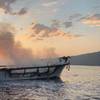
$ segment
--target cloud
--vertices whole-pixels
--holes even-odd
[[[56,19],[52,19],[54,20],[51,20],[51,26],[52,28],[56,28],[56,29],[64,27],[64,28],[68,28],[73,26],[73,25],[72,21],[61,21]]]
[[[16,0],[0,0],[0,8],[4,9],[4,12],[7,13],[11,13],[12,12],[11,9],[11,3],[12,5],[15,1],[16,3]]]
[[[77,13],[73,14],[69,16],[69,20],[72,20],[78,18],[82,16],[80,13]]]
[[[72,22],[68,21],[63,23],[66,29],[67,28],[72,27]]]
[[[27,13],[27,9],[23,7],[24,8],[22,8],[17,12],[13,12],[13,8],[10,6],[13,4],[18,0],[0,0],[0,8],[3,9],[5,14],[9,13],[7,14],[18,15],[23,15]]]
[[[45,7],[50,7],[56,5],[57,4],[57,0],[52,0],[50,1],[46,1],[41,5]]]
[[[94,15],[86,17],[81,18],[81,22],[84,24],[86,24],[92,26],[100,26],[100,14],[94,14]]]
[[[22,8],[17,12],[11,12],[12,15],[20,15],[18,16],[24,15],[28,12],[27,9],[28,8]]]
[[[22,8],[18,13],[18,15],[23,15],[27,13],[27,9],[26,8]]]
[[[78,37],[77,35],[65,32],[64,32],[59,29],[52,27],[47,26],[42,24],[34,24],[34,26],[32,28],[30,36],[32,38],[34,38],[38,40],[41,40],[54,37],[63,37],[67,39],[70,39]]]
[[[53,21],[52,19],[51,27],[55,28],[59,28],[60,26],[60,21],[55,19]]]
[[[56,28],[52,28],[44,25],[42,24],[35,24],[32,28],[34,32],[34,34],[39,36],[40,37],[50,37],[51,35],[50,33],[52,33],[56,32],[58,30]],[[52,35],[53,37],[54,34],[52,34]]]

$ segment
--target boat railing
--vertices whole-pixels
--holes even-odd
[[[27,78],[31,77],[29,78],[36,76],[42,76],[40,77],[45,76],[47,75],[48,77],[56,72],[57,72],[57,69],[58,71],[60,67],[61,69],[65,66],[67,65],[69,67],[65,67],[68,68],[69,71],[70,65],[70,60],[67,59],[67,61],[64,57],[63,60],[65,59],[65,61],[61,61],[62,62],[58,61],[61,63],[55,64],[50,64],[43,66],[26,66],[20,65],[14,66],[13,64],[10,68],[10,66],[5,66],[7,65],[0,66],[3,68],[0,68],[0,70],[2,70],[4,72],[8,73],[9,77],[17,78],[20,77],[20,78],[23,77]],[[60,61],[61,59],[62,59],[61,57]]]

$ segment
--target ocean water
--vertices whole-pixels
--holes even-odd
[[[61,76],[61,80],[56,79],[50,80],[30,80],[7,82],[0,82],[0,100],[100,100],[100,66],[71,66],[71,67],[70,71],[67,71],[67,69],[64,69]]]

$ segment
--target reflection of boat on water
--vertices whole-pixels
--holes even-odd
[[[0,68],[0,80],[13,80],[28,79],[38,79],[49,78],[60,77],[60,75],[65,66],[68,68],[69,71],[70,59],[70,57],[61,57],[56,60],[60,62],[53,64],[52,64],[41,66],[33,67],[35,66],[29,67],[30,66],[24,67],[19,67],[21,66],[17,67],[13,66],[14,67],[10,67],[4,66],[6,67],[0,66],[4,68]]]

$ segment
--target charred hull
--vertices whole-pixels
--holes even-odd
[[[38,79],[49,78],[60,77],[60,75],[65,66],[69,64],[63,64],[61,65],[54,65],[50,66],[36,67],[32,67],[18,68],[6,68],[0,69],[0,80],[19,80],[22,79],[20,80],[25,79]]]
[[[70,62],[69,57],[70,59],[69,55],[68,57],[63,56],[65,57],[61,57],[57,59],[58,63],[49,65],[41,66],[33,67],[35,66],[28,67],[30,66],[25,67],[21,66],[16,67],[16,66],[11,67],[11,66],[9,67],[5,66],[1,66],[4,68],[0,68],[0,81],[11,80],[15,80],[30,79],[28,80],[32,79],[36,79],[51,78],[57,77],[59,78],[61,74],[62,71],[67,64],[68,67],[67,68],[69,69]]]

